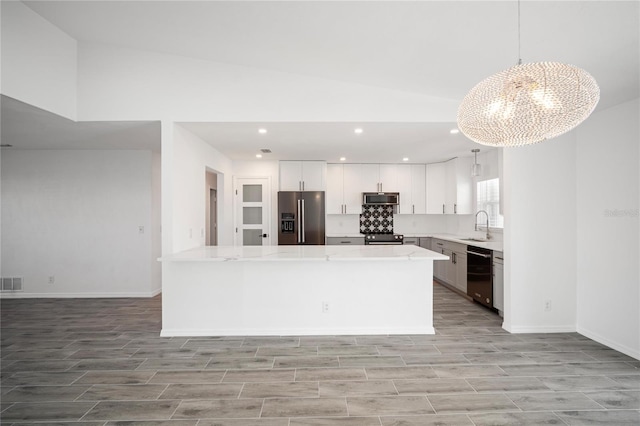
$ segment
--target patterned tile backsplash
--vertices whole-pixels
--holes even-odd
[[[365,234],[393,234],[393,206],[375,205],[363,205],[362,212],[359,217],[360,221],[360,233]]]

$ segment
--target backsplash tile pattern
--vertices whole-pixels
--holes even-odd
[[[360,225],[360,234],[394,234],[393,225],[393,206],[375,205],[363,205],[362,212],[359,217]]]

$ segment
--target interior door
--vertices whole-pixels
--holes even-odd
[[[270,224],[271,201],[270,196],[270,183],[268,178],[236,178],[236,183],[234,192],[236,212],[235,245],[248,246],[253,246],[270,245],[271,241]]]

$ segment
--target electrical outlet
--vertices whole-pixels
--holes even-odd
[[[330,308],[329,303],[330,302],[324,301],[322,303],[322,312],[324,313],[328,313]]]
[[[552,309],[552,307],[551,300],[545,300],[544,305],[544,311],[547,312],[551,311]]]
[[[55,282],[55,276],[49,276],[48,279],[48,283],[50,284],[54,284]]]

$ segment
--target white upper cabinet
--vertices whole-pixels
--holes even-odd
[[[426,166],[422,164],[399,164],[396,169],[397,185],[395,192],[400,192],[400,203],[397,214],[426,214]]]
[[[426,212],[428,214],[445,214],[446,194],[446,163],[434,163],[426,165],[426,185],[427,189]]]
[[[343,196],[344,190],[343,184],[344,180],[344,169],[343,164],[327,164],[327,177],[326,206],[326,214],[345,214],[345,205]]]
[[[362,212],[362,192],[398,192],[400,196],[400,204],[397,211],[398,214],[424,214],[426,210],[426,201],[425,164],[327,164],[327,214],[358,214]]]
[[[344,164],[343,180],[345,212],[347,214],[358,214],[362,212],[362,192],[377,192],[379,173],[379,169],[377,164]]]
[[[446,213],[461,214],[473,214],[472,201],[473,194],[472,187],[471,168],[472,162],[472,158],[456,158],[447,162],[447,184],[446,207]]]
[[[426,166],[427,205],[426,210],[428,214],[473,214],[472,198],[473,196],[472,180],[470,174],[472,159],[468,158],[456,158],[446,162],[430,164]]]
[[[379,167],[378,182],[378,192],[400,192],[400,189],[398,185],[398,169],[399,165],[393,164],[380,164],[378,165],[374,165]]]
[[[411,197],[412,209],[411,213],[416,214],[426,214],[426,165],[422,164],[410,164],[411,172]]]
[[[326,188],[326,163],[323,161],[279,161],[280,175],[280,191],[324,191]]]

